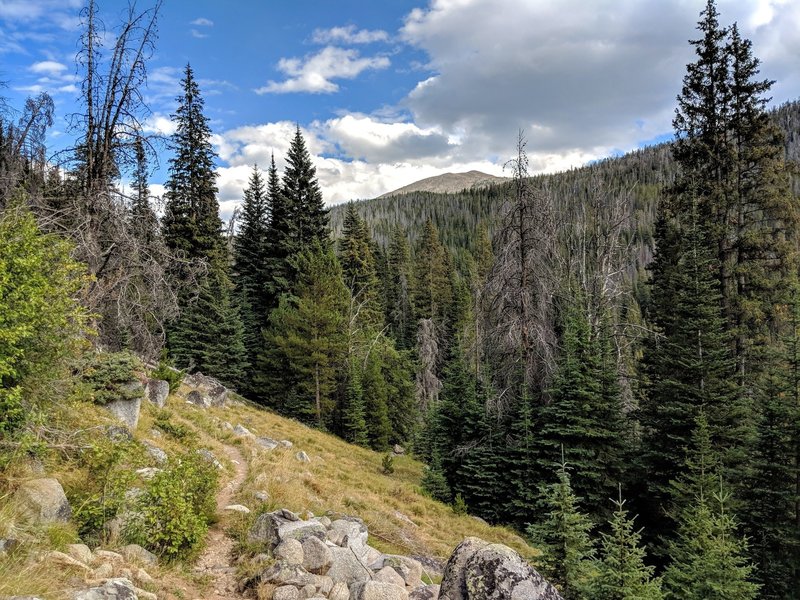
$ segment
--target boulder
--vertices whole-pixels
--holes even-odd
[[[121,554],[116,552],[99,549],[95,549],[94,554],[95,563],[104,562],[108,562],[114,564],[120,564],[125,562],[124,558]]]
[[[28,480],[21,485],[14,495],[14,503],[19,509],[22,516],[32,522],[41,524],[45,523],[66,522],[70,519],[72,513],[70,505],[60,484],[56,479],[48,478]]]
[[[424,585],[412,590],[409,594],[409,600],[438,600],[440,587],[439,585],[432,584],[430,585]]]
[[[287,440],[280,440],[278,444],[284,448],[289,449],[293,448],[293,444],[291,441]]]
[[[347,548],[331,547],[332,563],[326,574],[329,577],[335,582],[340,581],[345,583],[349,586],[355,583],[360,582],[367,581],[372,579],[372,572],[360,562],[351,549]]]
[[[281,560],[294,565],[303,565],[304,561],[304,555],[303,544],[295,539],[287,539],[277,545],[273,551],[273,555],[276,559]]]
[[[249,508],[243,505],[239,504],[232,504],[224,507],[225,511],[241,513],[242,514],[248,514],[251,512]]]
[[[311,460],[305,451],[301,451],[297,453],[296,452],[295,458],[299,461],[303,463],[309,463],[312,461]]]
[[[199,372],[191,375],[185,376],[183,382],[190,387],[194,388],[208,398],[211,406],[221,407],[224,406],[229,394],[229,390],[220,382],[212,377],[206,376]]]
[[[350,598],[349,589],[346,583],[342,582],[336,582],[332,587],[328,595],[328,600],[349,600]]]
[[[237,424],[233,429],[233,433],[238,436],[253,436],[252,432],[250,432],[247,428],[240,424]]]
[[[406,585],[413,588],[421,585],[422,569],[421,563],[415,559],[404,556],[396,555],[384,555],[383,562],[384,567],[388,566],[393,568],[402,578]]]
[[[61,570],[65,568],[69,568],[86,573],[90,572],[91,568],[84,563],[68,555],[58,551],[50,551],[45,555],[44,560],[46,563],[57,570]]]
[[[396,455],[404,455],[405,451],[404,447],[396,443],[393,447],[393,453]]]
[[[302,597],[299,590],[294,586],[289,585],[285,585],[276,588],[273,592],[272,600],[301,600]]]
[[[309,585],[304,586],[300,591],[301,598],[305,599],[309,599],[315,597],[316,597],[316,586],[311,584],[307,584]]]
[[[333,556],[330,549],[322,539],[313,536],[307,538],[302,544],[302,548],[304,557],[302,563],[304,568],[310,572],[321,575],[327,571],[333,560]]]
[[[105,407],[114,417],[125,425],[130,431],[134,431],[138,424],[139,417],[144,389],[140,382],[136,381],[132,381],[122,386],[127,390],[135,391],[137,395],[133,400],[115,400],[106,404]]]
[[[261,581],[279,586],[285,585],[289,585],[301,588],[309,584],[314,585],[316,581],[316,576],[309,573],[303,569],[300,565],[294,564],[290,564],[284,561],[277,561],[262,572],[260,577]]]
[[[145,395],[150,402],[160,408],[164,408],[169,392],[169,384],[167,381],[154,379],[148,379],[148,380],[145,386]]]
[[[212,401],[210,397],[204,394],[197,390],[192,390],[186,397],[187,402],[198,406],[204,408],[210,408],[212,405]]]
[[[442,600],[515,600],[519,599],[536,600],[563,600],[557,590],[510,548],[501,544],[490,544],[477,538],[466,538],[454,551],[446,566],[439,596]]]
[[[119,548],[119,554],[123,556],[126,562],[130,563],[139,564],[155,565],[159,561],[156,555],[137,544],[130,544]]]
[[[403,578],[395,569],[389,566],[385,566],[379,570],[374,575],[374,579],[381,582],[390,583],[401,587],[405,587],[405,582]]]
[[[95,569],[92,574],[94,579],[106,579],[112,577],[114,573],[114,566],[110,563],[103,563]]]
[[[408,593],[405,588],[388,583],[373,581],[367,581],[354,584],[350,588],[351,600],[408,600]]]
[[[76,592],[73,596],[74,600],[137,600],[137,591],[130,580],[122,578],[108,579],[106,582],[99,586]]]
[[[210,450],[203,448],[196,450],[197,454],[201,455],[208,463],[212,464],[215,468],[220,469],[224,468],[222,464]]]
[[[87,565],[92,563],[93,557],[91,550],[86,544],[69,544],[67,547],[67,554],[73,558]]]
[[[145,449],[148,454],[157,464],[162,465],[168,461],[168,457],[165,451],[160,448],[151,442],[145,440],[141,443],[145,446]]]
[[[268,450],[272,450],[278,447],[279,442],[275,440],[268,437],[257,437],[256,441],[259,445]]]
[[[326,530],[318,521],[309,521],[291,520],[281,511],[269,513],[264,513],[258,516],[248,532],[248,540],[252,543],[263,545],[266,549],[271,551],[281,542],[290,539],[297,539],[301,543],[310,537],[316,537],[321,540],[325,540]]]

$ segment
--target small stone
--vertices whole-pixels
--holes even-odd
[[[82,562],[68,555],[58,551],[50,551],[45,556],[45,561],[55,567],[65,567],[75,569],[86,573],[91,571],[91,568]]]
[[[301,597],[305,599],[309,599],[315,596],[317,591],[316,588],[313,584],[309,584],[305,586],[300,590]]]
[[[210,408],[212,405],[212,401],[210,397],[196,390],[192,390],[187,396],[187,402],[204,408]]]
[[[409,594],[409,600],[438,600],[439,596],[440,586],[435,584],[424,585],[412,590]]]
[[[143,443],[148,454],[157,464],[162,465],[168,461],[168,457],[165,451],[160,448],[151,442],[145,440],[141,443]]]
[[[224,468],[222,464],[211,451],[205,448],[201,448],[196,450],[197,454],[201,455],[206,461],[210,463],[216,468],[220,470]]]
[[[233,429],[234,434],[235,434],[239,436],[253,436],[252,432],[250,432],[247,428],[240,424],[237,424]]]
[[[94,578],[99,579],[105,579],[113,577],[113,565],[108,562],[103,563],[94,570],[93,573]]]
[[[145,394],[150,402],[160,408],[164,408],[169,392],[169,384],[166,380],[149,379],[145,386]]]
[[[130,580],[122,578],[116,578],[108,580],[100,586],[94,587],[76,592],[74,596],[74,600],[135,600],[137,597],[143,600],[157,600],[154,594],[150,594],[151,598],[146,598],[141,591],[136,589],[133,585]]]
[[[159,561],[156,555],[137,544],[129,544],[119,549],[119,553],[123,556],[126,561],[130,563],[154,565]]]
[[[283,508],[276,511],[277,515],[289,521],[295,522],[300,521],[300,517],[296,514],[287,509]]]
[[[268,450],[272,450],[278,447],[279,443],[275,440],[271,438],[267,437],[257,437],[256,442],[262,447]]]
[[[266,491],[260,490],[254,493],[254,497],[261,502],[267,502],[270,498],[269,494]]]
[[[404,447],[396,443],[393,447],[393,453],[396,455],[404,455],[405,451]]]
[[[136,474],[146,480],[150,480],[154,478],[157,474],[162,472],[162,469],[154,467],[146,467],[135,470]]]
[[[138,600],[158,600],[158,596],[154,593],[148,592],[139,588],[134,588],[135,593]],[[116,598],[112,600],[117,600]],[[111,600],[113,599],[108,599]]]
[[[305,463],[309,463],[312,461],[311,460],[305,451],[301,451],[297,453],[296,452],[295,458],[299,461]]]
[[[120,554],[116,552],[99,549],[95,549],[94,553],[95,563],[104,562],[108,562],[116,564],[124,562],[124,557]]]
[[[290,564],[301,565],[304,563],[304,548],[302,543],[295,539],[287,539],[278,544],[273,552],[276,559],[285,561]]]
[[[287,440],[280,440],[279,443],[283,448],[290,449],[293,447],[293,443],[291,441]]]
[[[331,522],[330,518],[326,516],[323,516],[318,519],[321,525],[322,524],[325,528],[330,528],[331,524]]]
[[[138,568],[134,574],[134,578],[137,583],[141,585],[151,585],[155,583],[154,579],[142,568]]]
[[[225,511],[235,512],[243,514],[248,514],[251,512],[249,508],[243,505],[239,504],[231,504],[233,505],[228,505],[224,507]]]
[[[47,523],[68,522],[71,516],[72,511],[61,484],[54,478],[43,478],[28,481],[23,483],[13,496],[13,502],[19,509],[23,517],[32,522],[42,524]]]

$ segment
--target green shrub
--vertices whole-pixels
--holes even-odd
[[[167,381],[169,385],[169,392],[174,393],[178,388],[184,377],[184,372],[180,371],[174,369],[172,363],[169,359],[165,348],[161,353],[160,359],[157,368],[151,372],[151,378]]]
[[[186,442],[196,442],[197,434],[185,425],[173,421],[171,412],[167,410],[163,409],[157,412],[154,419],[155,425],[165,433],[178,440]]]
[[[468,508],[466,503],[459,492],[455,497],[452,507],[453,512],[458,515],[464,515],[468,514]]]
[[[211,521],[215,516],[215,495],[218,483],[217,470],[196,452],[192,451],[171,459],[164,471],[155,475],[144,492],[136,501],[134,511],[137,517],[126,524],[124,535],[129,542],[137,543],[168,560],[188,559],[195,553],[203,539]]]
[[[394,473],[394,459],[392,453],[387,453],[383,455],[382,462],[382,472],[388,475]]]
[[[141,396],[142,392],[139,385],[132,385],[135,381],[135,371],[142,369],[141,362],[131,353],[125,351],[112,353],[92,353],[83,359],[79,366],[81,378],[90,390],[93,401],[98,404],[104,405],[117,400],[132,400]]]
[[[425,467],[421,483],[423,491],[428,496],[445,503],[450,503],[452,497],[450,488],[441,466],[441,462],[438,455],[434,455],[430,465]]]

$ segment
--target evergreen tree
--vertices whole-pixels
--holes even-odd
[[[413,303],[416,317],[424,319],[432,319],[437,326],[443,325],[452,297],[450,282],[450,258],[446,248],[441,243],[437,228],[429,219],[425,225],[414,256],[414,269],[415,279]]]
[[[542,520],[528,527],[528,532],[534,545],[543,552],[541,568],[551,582],[555,583],[566,600],[581,600],[588,597],[593,575],[593,565],[594,551],[590,537],[592,525],[588,517],[578,510],[579,499],[573,493],[566,465],[562,462],[557,472],[558,482],[548,485],[542,489],[542,498],[539,514],[543,515]]]
[[[158,220],[150,204],[150,192],[148,182],[149,172],[145,150],[141,138],[137,138],[135,142],[135,168],[131,186],[133,194],[131,209],[131,218],[135,233],[145,246],[150,245],[158,234]]]
[[[389,405],[390,399],[388,382],[395,374],[387,373],[383,358],[392,351],[389,340],[384,339],[378,348],[373,349],[367,357],[363,376],[363,391],[367,434],[370,448],[381,452],[389,447],[389,442],[392,437],[392,425],[389,413]]]
[[[265,244],[265,269],[267,276],[263,291],[266,306],[271,310],[277,306],[280,296],[289,290],[291,267],[288,261],[289,238],[291,227],[291,217],[287,200],[283,195],[274,156],[272,154],[267,179],[267,203],[269,207],[269,219]]]
[[[339,241],[339,258],[342,268],[345,283],[350,290],[353,300],[358,309],[359,320],[365,324],[374,325],[379,325],[382,320],[379,299],[379,284],[376,271],[376,267],[369,234],[366,223],[360,218],[352,201],[348,206],[344,221],[342,237]]]
[[[343,419],[344,431],[344,438],[355,445],[368,446],[367,424],[365,418],[365,404],[360,371],[353,358],[350,359],[346,387],[346,395]]]
[[[281,407],[296,417],[313,422],[320,427],[328,426],[335,407],[334,394],[337,368],[346,352],[346,318],[349,292],[342,282],[341,268],[333,252],[317,240],[299,254],[295,262],[298,274],[295,295],[283,295],[278,308],[270,314],[270,327],[266,335],[266,347],[260,358],[261,370],[265,376],[261,381],[260,396],[284,395],[290,398]]]
[[[411,264],[410,249],[406,233],[402,228],[396,227],[393,231],[388,250],[388,270],[386,298],[386,322],[389,326],[391,335],[396,341],[400,349],[411,349],[415,346],[416,324],[412,300],[415,296],[414,285],[415,281]]]
[[[601,534],[600,558],[597,563],[597,577],[593,580],[590,597],[597,600],[662,600],[661,581],[654,577],[654,567],[645,565],[645,551],[641,544],[641,533],[635,529],[634,519],[629,517],[620,489],[620,497],[614,504],[616,509],[610,522],[610,532]]]
[[[178,107],[172,117],[176,125],[176,130],[171,139],[171,148],[175,154],[169,161],[169,177],[166,183],[166,200],[165,213],[162,223],[165,239],[169,247],[181,250],[190,258],[208,259],[222,254],[224,248],[221,236],[221,223],[218,212],[215,161],[216,156],[211,143],[211,132],[208,119],[203,112],[204,103],[191,67],[187,64],[181,81],[182,93],[177,99]]]

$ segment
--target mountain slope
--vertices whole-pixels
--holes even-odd
[[[507,178],[491,175],[475,170],[462,173],[448,173],[423,179],[384,194],[377,198],[383,198],[415,192],[451,193],[466,190],[486,187],[505,182]]]

